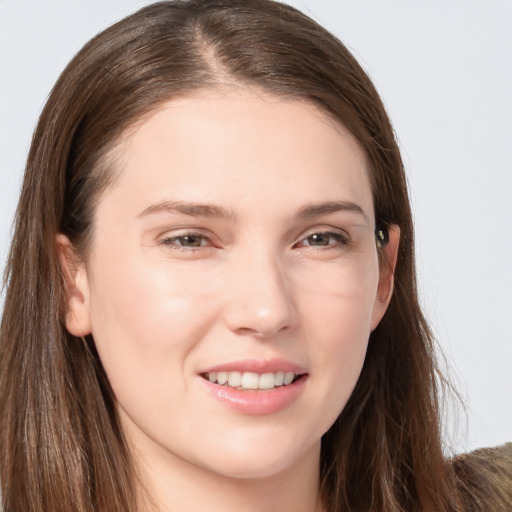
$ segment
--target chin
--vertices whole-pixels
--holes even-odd
[[[240,479],[262,479],[272,477],[284,472],[291,471],[295,468],[299,468],[302,464],[313,459],[319,459],[320,447],[320,440],[307,449],[299,443],[285,442],[286,431],[282,431],[276,438],[278,445],[274,442],[266,443],[262,447],[260,443],[247,441],[244,445],[237,445],[231,446],[228,452],[224,451],[221,457],[215,457],[216,461],[215,465],[208,465],[209,470],[226,477]]]
[[[295,461],[288,459],[284,459],[262,460],[262,457],[255,457],[251,460],[234,460],[226,461],[226,463],[215,467],[209,467],[208,469],[224,477],[243,480],[250,480],[270,478],[285,471],[293,466]]]

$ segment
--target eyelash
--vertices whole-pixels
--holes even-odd
[[[301,241],[294,245],[294,247],[315,247],[320,250],[325,250],[336,249],[347,246],[350,242],[349,237],[345,234],[335,231],[319,231],[312,233],[306,237],[302,238]],[[331,242],[325,245],[321,245],[315,246],[308,242],[308,245],[304,245],[304,242],[316,236],[327,237],[330,239],[334,239],[336,241],[333,243]]]
[[[211,242],[208,237],[200,233],[188,232],[175,236],[163,238],[160,244],[165,245],[175,250],[186,251],[195,251],[205,247],[212,247]],[[196,238],[196,237],[201,239],[200,245],[196,246],[188,246],[181,244],[177,243],[180,239],[191,238]],[[204,241],[210,242],[206,244],[201,243]]]
[[[306,247],[313,247],[319,250],[328,250],[337,249],[349,245],[351,240],[346,234],[335,231],[323,231],[319,231],[313,232],[293,245],[293,248]],[[159,244],[172,248],[173,250],[186,251],[196,251],[205,248],[215,247],[215,246],[208,237],[200,233],[193,232],[189,232],[175,236],[163,238]],[[315,246],[311,244],[311,240],[307,240],[318,236],[323,237],[327,237],[330,239],[328,244]],[[176,242],[188,238],[200,238],[200,244],[195,246],[189,246]],[[307,241],[309,242],[307,244],[303,243]],[[334,239],[334,243],[330,240]],[[205,241],[208,243],[203,243]]]

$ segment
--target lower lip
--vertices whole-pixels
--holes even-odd
[[[241,413],[255,415],[262,415],[276,413],[287,408],[298,398],[304,387],[307,380],[307,375],[304,375],[291,384],[266,390],[241,390],[227,386],[222,386],[211,382],[201,377],[205,387],[212,395],[224,404],[231,409]]]

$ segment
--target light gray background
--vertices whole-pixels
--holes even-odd
[[[460,451],[512,440],[512,6],[510,0],[306,0],[289,2],[303,9],[344,41],[371,75],[386,104],[397,132],[408,172],[417,231],[418,270],[423,303],[468,406],[468,422],[449,420],[448,449]],[[3,270],[24,162],[35,122],[52,85],[67,62],[87,40],[109,24],[150,1],[139,0],[80,1],[0,0],[0,270]]]

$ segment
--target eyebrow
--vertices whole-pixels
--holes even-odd
[[[197,217],[224,218],[222,219],[232,220],[236,217],[235,213],[220,206],[208,203],[195,203],[189,202],[165,200],[150,206],[141,212],[138,216],[138,218],[153,214],[162,213],[177,213]]]
[[[228,220],[236,220],[236,213],[214,204],[164,200],[148,207],[139,214],[138,218],[153,214],[166,213],[175,213],[182,214],[194,217],[220,218]],[[296,216],[300,219],[308,219],[319,216],[344,211],[353,212],[363,217],[366,222],[369,223],[369,218],[361,207],[355,203],[348,201],[328,201],[330,202],[315,203],[305,206],[299,210]]]
[[[353,212],[362,216],[367,223],[369,223],[369,218],[361,207],[355,203],[348,201],[332,201],[321,203],[308,205],[299,210],[298,217],[302,219],[308,219],[314,217],[338,212],[339,211],[344,211]]]

